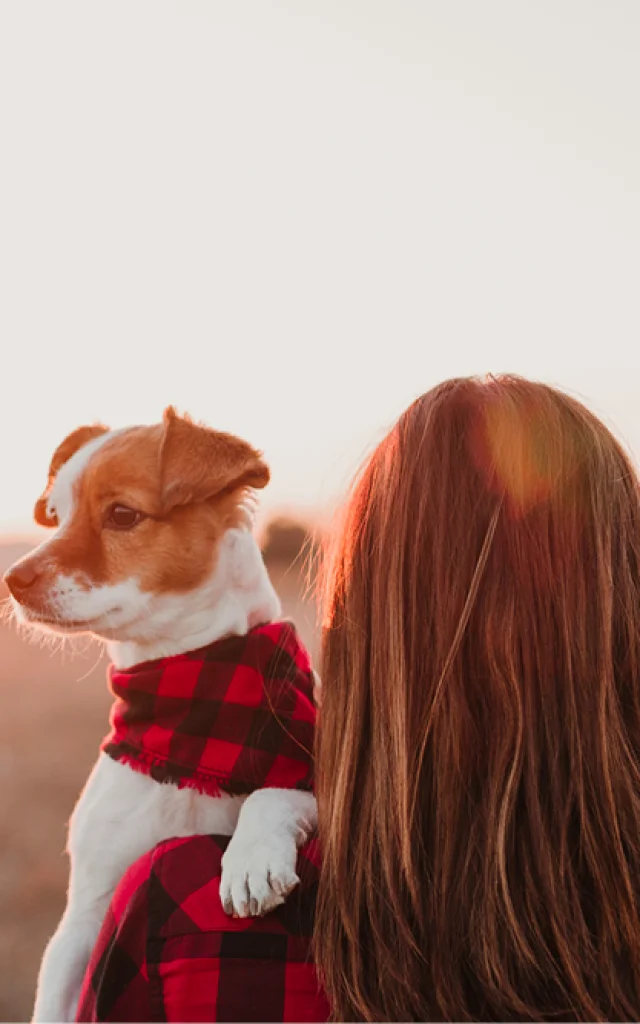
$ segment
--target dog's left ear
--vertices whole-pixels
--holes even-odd
[[[259,452],[240,438],[196,424],[187,416],[179,416],[173,407],[168,407],[163,414],[163,433],[160,448],[161,488],[161,504],[166,511],[176,506],[205,500],[246,487],[263,488],[269,481],[270,473]]]

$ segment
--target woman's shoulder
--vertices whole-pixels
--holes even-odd
[[[206,834],[170,838],[159,843],[130,869],[132,875],[139,881],[153,873],[170,871],[189,860],[192,875],[195,870],[197,878],[220,875],[222,867],[222,857],[232,837],[228,836]],[[297,868],[302,887],[317,883],[320,866],[320,847],[318,837],[313,837],[299,850]]]
[[[287,931],[310,936],[320,864],[319,842],[315,837],[299,850],[297,868],[300,884],[290,895],[283,905],[261,919],[235,919],[225,913],[221,904],[219,890],[223,855],[231,838],[215,834],[173,838],[163,841],[133,864],[120,881],[112,902],[113,917],[118,921],[136,895],[144,891],[146,903],[152,904],[153,912],[149,921],[162,938],[199,928],[204,931],[241,931],[251,925],[253,929],[272,931],[280,925]]]
[[[205,835],[165,840],[133,864],[124,875],[116,891],[86,979],[79,1020],[238,1020],[327,1021],[328,1008],[313,966],[311,948],[319,867],[319,846],[314,839],[299,851],[297,870],[301,882],[281,906],[263,917],[238,919],[228,916],[222,908],[219,889],[223,855],[231,837]]]

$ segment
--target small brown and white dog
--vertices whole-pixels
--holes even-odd
[[[36,522],[56,528],[53,535],[9,570],[5,576],[20,622],[63,634],[90,633],[105,641],[112,662],[118,669],[195,650],[228,635],[243,635],[257,625],[278,619],[281,609],[253,535],[247,497],[268,482],[269,472],[259,453],[241,439],[200,426],[168,408],[161,423],[113,431],[101,426],[81,427],[66,438],[53,454],[47,488],[35,507]],[[295,871],[297,847],[316,826],[316,804],[312,793],[263,787],[247,797],[224,795],[216,797],[156,781],[101,753],[71,817],[68,842],[71,868],[67,907],[41,965],[33,1020],[43,1022],[73,1021],[84,973],[112,893],[127,867],[162,840],[175,836],[212,833],[233,835],[223,861],[221,896],[226,910],[242,916],[266,911],[281,902],[298,881]]]

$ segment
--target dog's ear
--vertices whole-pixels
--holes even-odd
[[[270,472],[260,453],[240,438],[196,424],[187,416],[179,416],[173,407],[167,407],[163,417],[163,434],[160,449],[161,489],[161,502],[163,509],[167,511],[174,507],[208,499],[246,487],[263,488],[269,482]]]
[[[109,428],[99,424],[78,427],[65,438],[55,450],[50,463],[47,484],[43,493],[36,503],[34,509],[34,519],[39,525],[53,527],[57,525],[57,517],[49,515],[47,509],[48,497],[58,472],[63,465],[82,447],[90,441],[108,432]]]

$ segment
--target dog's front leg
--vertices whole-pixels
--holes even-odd
[[[111,892],[89,891],[79,892],[74,869],[72,869],[67,907],[56,931],[48,944],[40,968],[36,999],[32,1019],[39,1024],[50,1024],[74,1021],[83,978],[109,902]]]
[[[112,894],[125,871],[135,860],[163,838],[161,804],[164,790],[153,781],[102,754],[94,768],[71,818],[68,845],[71,867],[67,907],[58,928],[48,945],[40,969],[33,1020],[39,1024],[74,1021],[84,975]]]
[[[128,852],[121,847],[108,863],[98,852],[99,836],[107,849],[109,842],[100,822],[96,822],[95,842],[78,841],[77,837],[70,845],[71,867],[67,906],[56,931],[47,945],[39,972],[35,1004],[32,1019],[39,1024],[48,1024],[74,1021],[83,979],[111,897],[124,871],[139,854],[137,843]]]
[[[222,859],[221,898],[225,912],[241,917],[256,916],[263,914],[284,902],[287,895],[299,881],[296,871],[297,850],[317,828],[317,807],[315,797],[311,793],[293,790],[268,788],[254,791],[242,805],[236,829]]]

